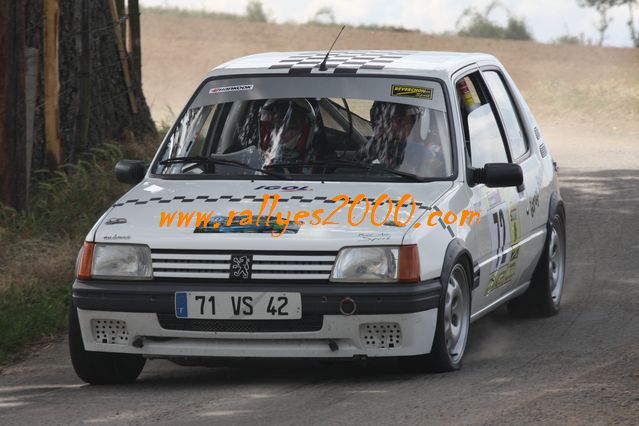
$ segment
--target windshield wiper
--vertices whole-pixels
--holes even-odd
[[[158,163],[161,165],[165,165],[187,163],[193,163],[209,165],[213,165],[217,164],[235,166],[262,173],[285,180],[290,180],[290,178],[282,174],[261,168],[256,168],[236,160],[225,159],[197,156],[190,157],[176,157],[163,160]]]
[[[195,163],[200,164],[209,162],[209,159],[205,157],[193,156],[191,157],[175,157],[159,161],[159,165],[167,165],[185,163]]]
[[[420,182],[424,182],[432,180],[432,179],[420,177],[414,174],[397,170],[383,166],[380,164],[371,164],[369,170],[377,170],[381,171],[415,181]]]
[[[336,159],[334,160],[303,162],[276,163],[268,166],[269,168],[278,167],[292,167],[299,166],[303,167],[308,166],[333,167],[348,167],[357,168],[369,171],[376,171],[391,174],[415,181],[420,182],[430,181],[431,179],[427,178],[423,178],[413,174],[396,170],[383,166],[380,164],[368,164],[342,159]]]

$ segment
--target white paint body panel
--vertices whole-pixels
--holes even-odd
[[[156,315],[151,313],[106,312],[82,310],[78,312],[85,349],[91,351],[129,353],[151,356],[191,356],[230,357],[345,358],[362,355],[374,357],[387,357],[416,355],[430,352],[435,330],[437,309],[409,314],[379,315],[325,315],[322,329],[314,332],[258,333],[200,332],[166,330],[161,328]],[[98,343],[93,336],[90,323],[94,319],[126,321],[131,342],[138,336],[149,336],[175,339],[162,341],[145,338],[143,348],[136,348],[131,345]],[[367,323],[397,323],[402,329],[402,345],[392,348],[367,348],[360,334],[360,325]],[[333,340],[340,348],[335,351],[331,351],[328,344],[329,340]]]
[[[499,61],[490,55],[440,52],[405,52],[410,54],[379,70],[366,71],[365,75],[399,76],[403,78],[428,77],[440,79],[453,99],[450,100],[458,173],[454,181],[426,183],[341,182],[220,180],[172,180],[147,177],[118,201],[98,222],[87,236],[88,241],[145,244],[154,249],[193,249],[319,251],[336,251],[346,246],[417,244],[419,248],[422,281],[440,277],[446,249],[454,236],[463,242],[473,257],[475,272],[480,274],[479,286],[473,291],[471,315],[475,320],[526,289],[544,244],[549,203],[552,192],[559,193],[551,156],[539,153],[545,140],[531,131],[538,126],[523,98]],[[175,331],[162,329],[155,314],[78,310],[85,348],[91,351],[134,353],[152,356],[304,357],[396,356],[430,353],[437,319],[437,309],[412,314],[353,316],[326,315],[321,331],[298,333],[230,333]],[[443,211],[473,210],[478,205],[483,216],[479,225],[469,226],[452,225],[450,231],[440,226],[374,227],[366,221],[359,227],[347,225],[345,209],[334,218],[341,224],[317,227],[303,226],[297,234],[285,234],[277,238],[264,234],[193,234],[193,227],[158,229],[160,211],[214,210],[216,215],[227,215],[230,210],[241,211],[249,208],[256,214],[261,204],[245,200],[206,202],[196,197],[249,196],[262,197],[265,193],[308,198],[364,194],[373,199],[386,192],[395,200],[410,192],[421,206],[436,207]],[[481,185],[471,188],[466,184],[464,143],[454,87],[455,79],[468,70],[477,70],[486,64],[502,70],[525,117],[524,126],[530,142],[530,157],[522,165],[526,190],[520,194],[513,188],[490,189]],[[489,226],[493,209],[501,203],[506,208],[517,207],[522,231],[520,242],[507,248],[506,254],[519,247],[519,259],[513,282],[487,294],[491,265],[505,253],[493,254]],[[287,70],[270,68],[294,52],[277,52],[250,56],[225,63],[212,70],[204,79],[228,76],[286,74]],[[96,343],[91,334],[90,321],[97,318],[127,321],[130,336],[150,336],[174,338],[166,341],[145,341],[144,347]],[[400,324],[405,341],[399,349],[366,349],[360,340],[359,325],[369,322],[395,322]],[[293,201],[279,205],[279,209],[312,210],[334,206],[315,200],[308,203]],[[254,189],[268,184],[306,186],[310,190],[288,193]],[[539,210],[533,219],[525,212],[529,198],[535,191],[539,196]],[[195,200],[191,202],[174,201],[163,203],[149,201],[158,197],[169,200],[179,197]],[[423,209],[417,211],[409,225],[424,217],[433,210]],[[330,352],[327,341],[334,340],[339,344],[339,351]],[[126,223],[111,225],[104,224],[114,218],[126,218]],[[499,196],[499,203],[491,205],[489,199]],[[320,70],[314,69],[309,74],[319,74]]]

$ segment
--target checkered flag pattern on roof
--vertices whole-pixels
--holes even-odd
[[[359,69],[368,70],[380,70],[397,59],[405,57],[409,54],[405,52],[371,51],[337,51],[330,54],[326,64],[327,70],[333,70],[334,73],[356,73]],[[315,52],[311,53],[299,54],[290,56],[269,67],[271,69],[288,69],[290,73],[310,73],[314,68],[318,68],[321,63],[324,59],[326,53],[320,53]]]

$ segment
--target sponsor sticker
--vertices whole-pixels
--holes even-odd
[[[253,189],[256,190],[280,190],[284,192],[308,191],[312,191],[312,189],[307,186],[300,186],[290,185],[286,186],[274,185],[269,185],[265,186],[263,185],[255,188]]]
[[[209,91],[210,94],[225,93],[230,92],[249,91],[253,89],[254,85],[233,85],[235,86],[217,87],[211,88]]]
[[[389,240],[390,238],[390,234],[386,233],[361,233],[357,235],[361,238],[372,242],[377,241]]]
[[[194,228],[194,233],[297,233],[300,227],[296,224],[290,223],[286,226],[278,221],[277,216],[259,216],[256,221],[252,216],[242,215],[238,215],[233,217],[230,224],[228,216],[213,216],[206,225],[199,225]]]
[[[164,188],[161,187],[154,184],[149,186],[148,186],[142,190],[147,191],[153,193],[158,192],[163,190]]]
[[[432,88],[419,87],[415,86],[397,85],[391,85],[391,96],[403,97],[407,97],[432,100],[433,92]]]

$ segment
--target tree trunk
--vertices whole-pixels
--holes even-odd
[[[116,28],[111,14],[109,0],[60,0],[59,45],[59,72],[60,90],[59,97],[60,119],[59,130],[62,143],[62,159],[73,161],[78,153],[112,140],[126,140],[131,131],[137,138],[157,134],[141,89],[141,84],[133,79],[132,86],[138,113],[132,114],[129,98],[129,91],[124,76],[124,63],[120,58],[116,43]],[[36,127],[34,141],[33,170],[37,170],[47,166],[43,122],[43,88],[40,84],[35,115]],[[27,34],[27,45],[41,50],[43,40],[41,27],[37,24],[43,13],[44,0],[27,0],[27,18],[29,27],[36,28]]]
[[[59,0],[46,0],[44,6],[44,108],[45,130],[46,150],[52,165],[54,166],[62,164],[62,149],[59,131],[60,120],[59,99],[59,94],[60,90],[59,79],[58,40],[59,15],[60,11],[59,6]]]
[[[8,150],[6,120],[6,111],[10,106],[7,97],[9,85],[9,36],[10,8],[8,1],[0,4],[0,203],[8,203],[10,198],[8,177],[9,171]]]
[[[131,53],[131,62],[133,66],[134,81],[140,82],[142,80],[141,67],[140,19],[139,0],[129,0],[128,8],[129,24],[130,33],[129,36],[129,50]]]
[[[124,38],[122,36],[125,26],[121,24],[120,20],[121,16],[118,10],[118,5],[117,7],[118,0],[110,0],[109,3],[111,14],[114,26],[114,31],[117,50],[121,62],[123,75],[127,89],[127,93],[132,114],[137,114],[138,110],[131,78],[130,65],[127,56]],[[123,9],[123,0],[119,0],[122,5]]]
[[[25,0],[14,0],[2,3],[0,15],[1,28],[0,55],[4,69],[2,73],[2,82],[0,86],[0,93],[3,103],[0,113],[3,117],[2,132],[0,136],[0,181],[2,188],[0,201],[21,209],[25,207],[27,194],[26,155],[26,144],[25,121],[26,116],[25,95]]]
[[[129,139],[131,134],[137,137],[156,136],[156,130],[143,94],[139,77],[139,21],[131,25],[133,55],[137,60],[132,67],[125,46],[126,29],[123,23],[128,17],[117,12],[112,14],[111,5],[123,7],[124,0],[65,0],[0,0],[0,202],[21,209],[27,206],[30,171],[74,161],[79,153],[108,141]],[[137,0],[130,4],[137,20]],[[25,62],[27,52],[29,68],[27,73]]]

